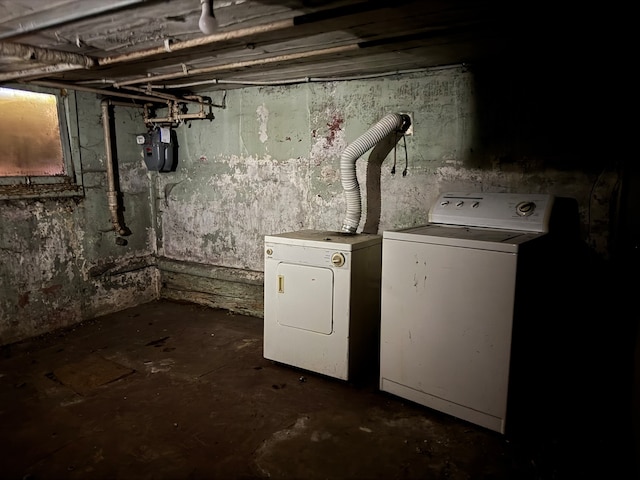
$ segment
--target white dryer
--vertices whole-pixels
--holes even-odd
[[[381,257],[382,236],[369,234],[352,234],[315,230],[304,230],[265,236],[264,295],[264,357],[274,361],[344,380],[349,380],[372,371],[377,375],[379,336]]]
[[[383,233],[381,314],[380,389],[385,391],[498,432],[505,433],[512,355],[512,338],[516,317],[541,299],[536,293],[541,276],[529,275],[529,268],[544,256],[543,240],[547,234],[554,198],[550,194],[462,193],[442,194],[431,208],[427,225]]]

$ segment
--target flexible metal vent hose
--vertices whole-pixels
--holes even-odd
[[[347,205],[347,212],[340,232],[352,234],[356,232],[361,218],[361,195],[356,173],[355,161],[393,131],[399,131],[404,132],[410,125],[410,118],[406,115],[391,113],[384,117],[345,149],[341,157],[340,163],[341,181],[345,194]]]

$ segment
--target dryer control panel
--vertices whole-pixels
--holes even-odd
[[[288,262],[303,265],[311,265],[320,267],[335,268],[349,268],[350,264],[350,252],[342,252],[330,249],[330,244],[326,249],[305,247],[298,245],[293,245],[265,242],[265,260],[272,260]]]
[[[441,194],[431,208],[429,214],[429,222],[441,224],[481,227],[544,233],[548,232],[549,226],[549,220],[554,201],[553,195],[547,194],[491,193],[471,193],[449,192]]]

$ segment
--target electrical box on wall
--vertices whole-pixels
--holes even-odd
[[[156,127],[145,134],[137,135],[137,142],[142,148],[144,161],[149,171],[153,171],[166,172],[175,171],[177,164],[177,154],[178,148],[176,134],[172,128],[168,127]]]

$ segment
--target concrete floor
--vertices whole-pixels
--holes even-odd
[[[355,384],[331,379],[265,360],[262,355],[262,320],[195,305],[159,301],[86,322],[75,327],[2,348],[0,363],[0,478],[5,479],[221,479],[274,478],[287,479],[524,479],[599,478],[632,478],[624,434],[615,412],[577,410],[580,422],[566,422],[570,426],[509,438],[378,391],[376,377]]]

